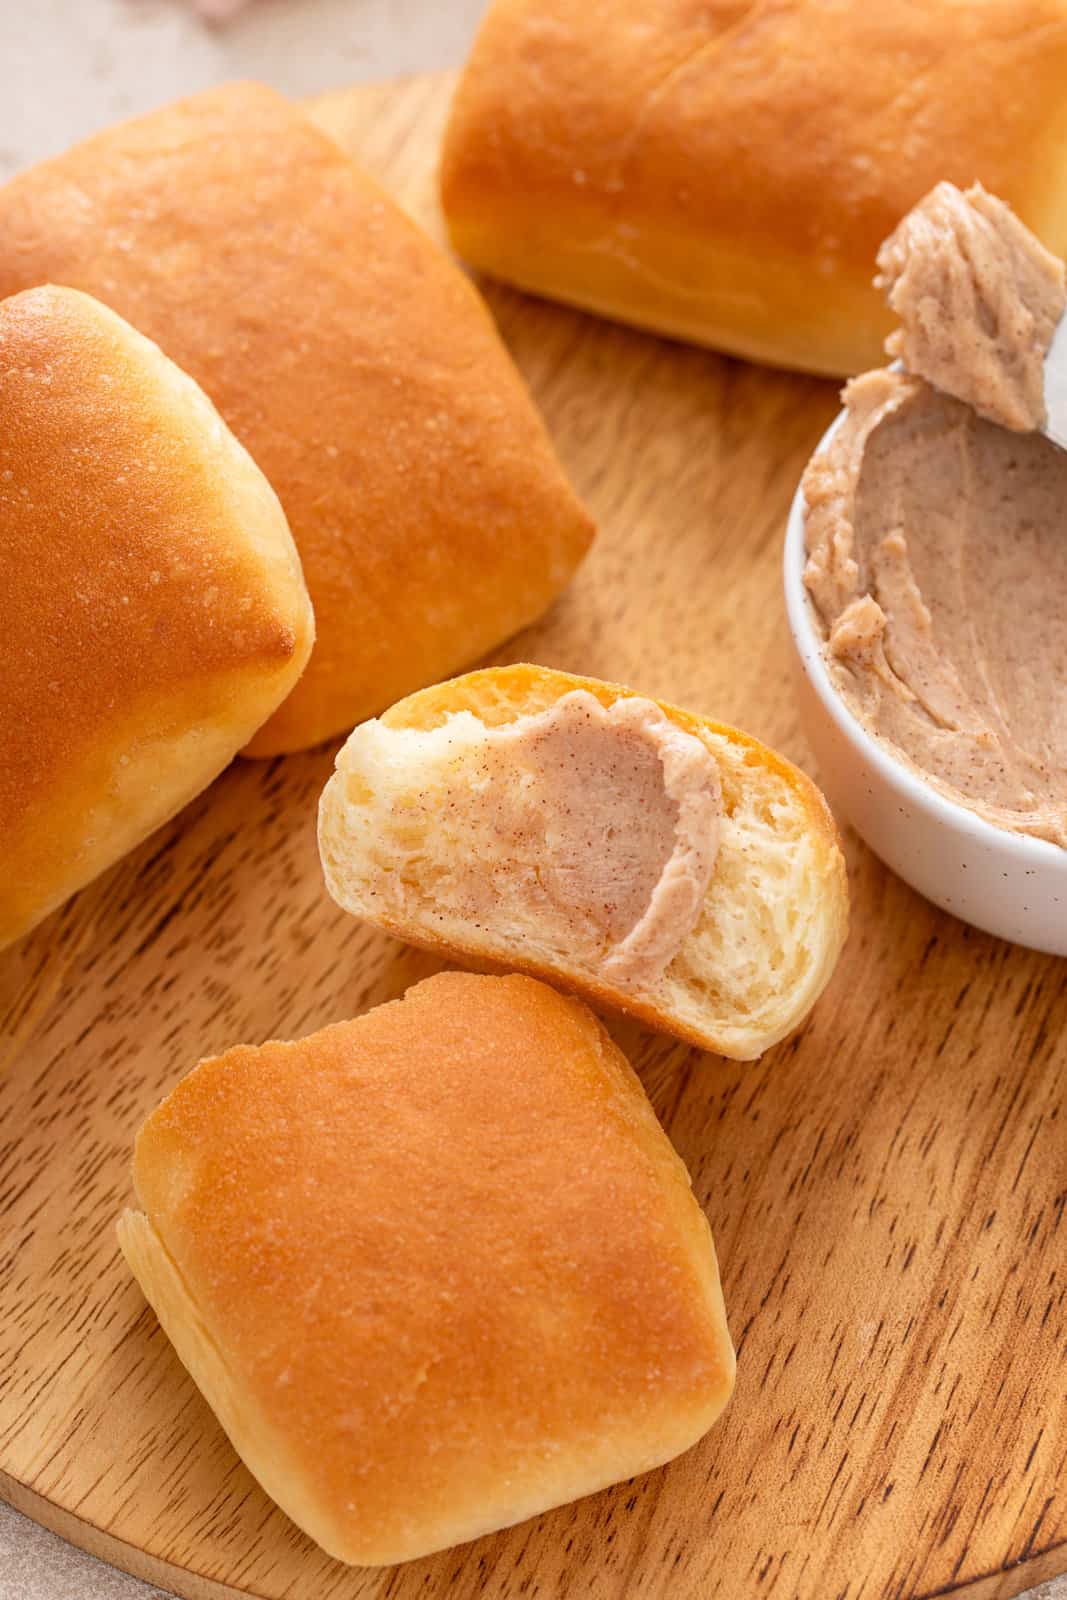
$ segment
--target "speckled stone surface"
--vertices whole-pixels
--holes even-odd
[[[261,79],[294,96],[360,81],[456,64],[463,60],[485,0],[253,0],[227,25],[206,24],[184,0],[4,0],[0,4],[0,180],[31,161],[57,153],[94,130],[187,93],[241,76]]]
[[[19,1515],[0,1501],[0,1600],[162,1600],[163,1592],[149,1587],[77,1550]]]
[[[189,92],[237,77],[259,78],[294,96],[355,82],[456,64],[462,60],[483,7],[483,0],[255,0],[226,26],[208,26],[181,0],[35,0],[31,5],[0,0],[0,180],[32,161],[57,153],[96,129]],[[44,1531],[0,1502],[0,1600],[162,1600],[163,1593],[100,1563]],[[1067,1600],[1066,1578],[1032,1592],[1027,1600]]]

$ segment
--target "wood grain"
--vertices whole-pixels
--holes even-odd
[[[1067,964],[994,941],[931,909],[848,837],[855,929],[835,981],[803,1031],[753,1066],[722,1062],[614,1022],[684,1160],[715,1229],[739,1360],[737,1395],[713,1435],[671,1467],[457,1551],[384,1573],[346,1570],[319,1554],[257,1490],[179,1364],[117,1256],[113,1221],[129,1197],[129,1144],[140,1119],[199,1056],[238,1041],[297,1035],[397,994],[436,964],[355,925],[326,900],[314,848],[314,807],[333,755],[328,749],[264,765],[238,763],[172,825],[0,960],[0,1489],[16,1504],[91,1549],[194,1600],[247,1594],[269,1600],[410,1600],[416,1596],[511,1597],[892,1600],[949,1594],[1003,1600],[1067,1566],[1067,1426],[1065,1394]],[[578,580],[548,618],[502,653],[617,679],[744,726],[805,764],[793,703],[778,564],[787,505],[806,456],[837,405],[831,386],[708,356],[493,289],[489,299],[575,479],[602,523],[601,539]],[[437,78],[328,97],[316,112],[419,215],[432,218],[432,162],[449,85]]]

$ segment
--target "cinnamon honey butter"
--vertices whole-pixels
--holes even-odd
[[[1067,455],[1036,431],[1044,422],[1043,361],[1067,302],[1064,269],[1003,204],[977,187],[965,194],[943,183],[907,217],[879,253],[880,282],[902,324],[887,346],[909,369],[870,371],[846,386],[844,417],[805,473],[806,584],[835,688],[861,724],[942,793],[995,825],[1067,846]]]
[[[699,920],[717,859],[724,808],[718,762],[701,738],[675,724],[658,705],[638,695],[625,695],[606,706],[585,689],[576,689],[545,708],[492,727],[466,709],[430,729],[396,728],[368,721],[348,748],[344,782],[357,801],[381,785],[374,773],[418,772],[418,781],[394,803],[390,825],[398,837],[403,823],[411,822],[410,845],[423,884],[433,879],[433,899],[439,913],[474,924],[504,927],[536,953],[547,945],[568,950],[608,980],[639,991],[656,985]],[[402,871],[387,874],[377,894],[383,913],[402,919],[407,889]],[[434,865],[427,858],[427,832],[437,841]]]

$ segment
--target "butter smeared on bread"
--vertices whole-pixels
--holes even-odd
[[[692,1445],[713,1423],[731,1394],[734,1366],[710,1229],[633,1071],[587,1008],[528,978],[444,973],[416,986],[401,1000],[297,1042],[236,1049],[199,1065],[147,1121],[138,1138],[133,1173],[141,1211],[124,1214],[120,1245],[177,1350],[252,1472],[283,1509],[335,1558],[368,1566],[406,1560],[479,1536],[658,1465]]]
[[[518,666],[477,672],[410,697],[350,736],[320,805],[320,847],[329,891],[345,909],[403,939],[472,959],[514,966],[554,979],[706,1048],[743,1059],[757,1056],[800,1022],[828,980],[846,932],[847,898],[843,862],[826,805],[810,780],[749,736],[614,686],[536,667]],[[605,710],[576,743],[562,744],[549,776],[529,748],[551,713],[589,701]],[[645,737],[622,744],[608,719],[627,713]],[[682,788],[671,787],[669,762],[686,764]],[[682,800],[692,808],[683,827]],[[702,784],[705,800],[692,810]]]

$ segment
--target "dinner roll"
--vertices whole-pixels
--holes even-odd
[[[272,90],[251,83],[211,90],[112,129],[18,176],[0,191],[0,294],[49,280],[72,284],[98,296],[159,344],[202,385],[277,490],[292,528],[316,611],[318,639],[312,659],[294,694],[251,742],[250,752],[262,756],[317,743],[376,712],[406,692],[462,668],[538,616],[565,586],[591,539],[591,525],[556,462],[544,428],[482,302],[463,274],[326,135]]]
[[[713,1423],[731,1394],[734,1366],[711,1235],[687,1177],[629,1065],[587,1008],[526,977],[489,978],[448,972],[426,980],[395,1002],[296,1042],[237,1048],[200,1064],[147,1120],[137,1140],[133,1177],[141,1209],[119,1221],[120,1246],[176,1349],[250,1470],[289,1516],[336,1559],[371,1566],[407,1560],[490,1532],[658,1465],[693,1444]]]
[[[708,1050],[743,1059],[756,1057],[796,1026],[823,991],[848,928],[846,875],[832,819],[817,788],[790,764],[747,734],[609,684],[525,664],[476,672],[412,696],[351,734],[322,797],[318,838],[328,889],[344,909],[402,939],[467,959],[516,967],[563,984]]]
[[[0,838],[5,846],[0,895],[0,946],[16,938],[145,837],[211,781],[294,687],[310,651],[315,628],[296,550],[275,493],[200,389],[154,345],[89,295],[43,286],[0,302],[0,610],[5,634],[0,690]]]
[[[877,247],[909,209],[941,179],[966,188],[977,179],[1004,199],[1058,256],[1067,253],[1067,0],[795,0],[763,6],[725,0],[494,0],[456,94],[441,167],[443,203],[455,248],[471,264],[511,283],[630,323],[761,361],[828,374],[852,374],[877,364],[892,319],[870,282]]]

